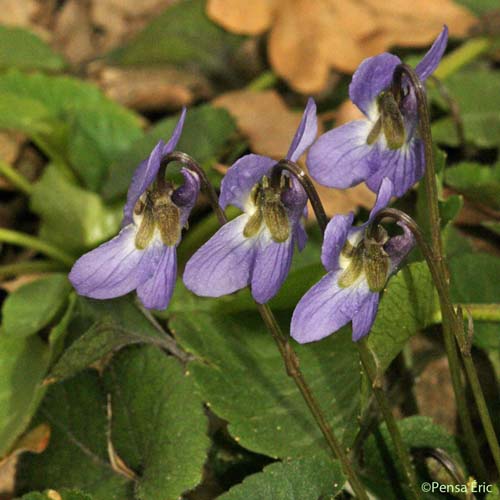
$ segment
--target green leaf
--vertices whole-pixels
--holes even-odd
[[[125,500],[133,498],[132,491],[132,484],[128,479],[114,471],[108,459],[107,438],[106,397],[96,372],[87,371],[63,383],[50,386],[46,396],[34,420],[34,424],[46,422],[51,426],[51,437],[49,445],[41,455],[23,454],[18,466],[17,481],[19,490],[43,490],[48,488],[57,490],[61,488],[80,489],[90,494],[94,500]]]
[[[271,336],[266,330],[259,316],[244,312],[236,316],[215,315],[199,312],[194,316],[188,313],[175,315],[168,324],[182,346],[197,356],[198,360],[190,363],[189,368],[205,399],[215,413],[229,422],[229,431],[241,445],[253,451],[276,457],[298,457],[308,452],[317,453],[326,449],[326,445],[299,391],[290,377],[286,374],[283,362]],[[346,446],[351,444],[357,429],[357,418],[360,406],[359,394],[360,388],[359,361],[357,351],[346,328],[321,342],[303,346],[295,345],[304,375],[318,400],[322,402],[323,409],[333,429]]]
[[[243,38],[229,33],[210,21],[205,14],[205,0],[185,0],[170,7],[161,14],[127,45],[111,53],[108,59],[113,63],[122,65],[173,64],[177,66],[181,65],[197,66],[203,70],[215,73],[226,73],[231,57]]]
[[[136,498],[143,500],[158,500],[179,498],[183,492],[194,487],[200,482],[209,442],[206,436],[208,423],[204,414],[202,401],[196,392],[189,372],[184,373],[178,361],[152,346],[130,347],[116,355],[105,374],[105,382],[110,392],[113,405],[112,438],[116,452],[132,469],[142,472],[135,488]]]
[[[65,274],[53,274],[22,286],[8,296],[3,305],[2,310],[4,334],[12,336],[25,337],[34,334],[51,322],[66,302],[71,287]]]
[[[44,388],[40,385],[49,363],[50,353],[46,345],[37,337],[20,338],[6,335],[1,331],[0,336],[0,457],[5,455],[18,437],[25,431],[45,392]]]
[[[500,281],[492,278],[500,275],[500,258],[486,253],[471,253],[450,259],[449,263],[451,278],[451,295],[454,303],[496,303],[500,295]],[[474,321],[474,335],[473,340],[474,344],[488,351],[494,351],[500,354],[500,342],[498,334],[498,323]]]
[[[409,338],[416,333],[432,323],[435,312],[438,306],[438,299],[429,270],[425,262],[417,262],[404,267],[390,280],[381,300],[376,319],[368,338],[369,347],[375,352],[380,370],[385,370],[396,356],[402,349]]]
[[[40,236],[44,239],[53,243],[57,246],[76,254],[93,247],[117,233],[122,215],[121,208],[110,208],[104,205],[100,197],[94,193],[79,187],[67,180],[54,165],[50,165],[45,170],[40,180],[35,183],[31,199],[31,208],[42,220],[40,231]]]
[[[93,500],[93,498],[89,495],[77,490],[63,489],[57,492],[59,496],[60,500]],[[39,492],[31,492],[26,494],[21,497],[21,500],[56,500],[52,493],[50,497],[48,491],[52,491],[54,490],[49,490],[43,493]]]
[[[104,312],[104,308],[100,308],[103,313],[98,320],[70,345],[52,368],[47,378],[52,382],[59,381],[69,377],[86,368],[109,353],[118,350],[127,345],[141,343],[152,344],[162,347],[167,347],[164,336],[154,329],[126,299],[115,301],[115,308],[109,303],[107,308],[108,312]]]
[[[47,44],[38,37],[32,33],[23,29],[15,27],[0,26],[0,69],[3,70],[10,68],[27,69],[37,69],[53,71],[57,71],[63,69],[65,65],[63,58],[52,50]]]
[[[491,207],[496,210],[500,210],[500,162],[490,167],[475,163],[463,162],[452,168],[447,169],[445,173],[445,180],[448,185],[468,198],[472,200]]]
[[[463,123],[466,140],[480,147],[494,147],[500,145],[500,112],[496,110],[500,109],[500,98],[498,91],[500,84],[500,72],[480,67],[473,66],[458,72],[447,78],[444,83],[451,97],[457,102]],[[456,147],[459,143],[455,127],[451,118],[447,117],[434,122],[432,129],[434,139],[440,143]],[[446,108],[447,106],[434,89],[431,93],[433,99]]]
[[[236,130],[235,122],[228,112],[220,108],[215,108],[209,105],[204,105],[190,109],[187,113],[182,135],[176,149],[189,154],[202,165],[206,166],[214,162],[218,157],[230,137]],[[135,142],[130,148],[113,162],[109,170],[109,174],[102,188],[102,194],[107,199],[122,196],[126,193],[134,172],[140,162],[147,158],[153,148],[160,139],[167,140],[173,131],[179,117],[172,117],[160,121],[140,139]]]
[[[388,466],[387,457],[397,469],[405,490],[407,486],[407,481],[396,454],[385,423],[380,426],[377,433],[369,437],[364,446],[365,471],[364,476],[365,484],[367,484],[377,498],[383,498],[388,500],[397,499],[409,496],[395,490],[395,474],[393,469]],[[439,448],[445,451],[464,472],[465,477],[467,477],[463,462],[456,442],[453,436],[449,435],[443,428],[435,424],[427,417],[416,416],[397,421],[403,441],[408,448]],[[421,478],[422,482],[430,478]]]
[[[251,475],[240,484],[235,486],[228,492],[217,498],[221,500],[260,500],[264,499],[275,500],[317,500],[321,498],[332,498],[340,492],[345,482],[341,467],[338,462],[327,458],[317,456],[296,459],[270,465],[265,468],[263,472]]]
[[[481,225],[493,233],[499,236],[500,236],[500,222],[492,221],[486,221],[481,224]]]
[[[0,75],[0,97],[0,109],[6,114],[0,118],[0,127],[22,130],[35,140],[52,160],[69,162],[88,189],[97,190],[106,174],[110,162],[118,154],[124,151],[142,134],[140,118],[134,113],[107,98],[94,86],[74,78],[49,76],[40,74],[29,75],[13,71]],[[10,104],[10,96],[16,96]],[[30,104],[34,102],[34,112]]]
[[[115,160],[117,155],[121,154],[129,148],[141,135],[138,121],[135,116],[130,116],[129,112],[117,107],[114,111],[103,109],[102,103],[97,103],[88,106],[83,112],[73,111],[70,123],[68,146],[68,159],[82,178],[86,186],[93,190],[99,190],[106,177],[108,168]]]
[[[497,0],[457,0],[457,3],[462,5],[466,7],[476,14],[479,15],[487,13],[488,11],[492,11],[498,8]]]

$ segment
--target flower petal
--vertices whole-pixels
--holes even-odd
[[[100,299],[107,299],[125,295],[136,288],[151,276],[158,261],[158,245],[153,244],[144,250],[138,250],[135,245],[136,226],[129,224],[116,237],[85,254],[77,260],[69,274],[69,278],[79,295]]]
[[[314,144],[309,151],[307,159],[307,166],[312,177],[319,183],[329,187],[344,189],[360,183],[372,174],[378,167],[377,161],[378,152],[375,144],[367,145],[367,138],[373,125],[369,120],[356,120],[334,129],[322,135]]]
[[[247,214],[243,214],[221,227],[213,237],[200,248],[191,258],[186,265],[183,277],[186,287],[197,295],[211,297],[217,297],[228,294],[245,287],[249,284],[257,246],[257,238],[244,238],[243,233],[244,227],[249,218]]]
[[[243,210],[246,202],[251,190],[256,183],[260,181],[263,176],[269,174],[272,166],[276,163],[273,159],[263,156],[254,154],[250,154],[243,157],[237,161],[231,166],[222,180],[219,201],[222,208],[226,208],[229,203]]]
[[[377,192],[379,189],[384,177],[389,178],[392,182],[394,190],[393,195],[399,197],[406,193],[423,175],[425,164],[423,143],[418,139],[412,139],[408,144],[397,150],[382,149],[382,144],[377,144],[379,151],[378,159],[379,161],[379,168],[370,176],[366,179],[366,183],[370,190]]]
[[[167,308],[172,296],[177,276],[177,266],[176,247],[162,245],[162,254],[159,262],[152,277],[137,287],[137,293],[139,298],[144,306],[149,309],[157,309],[162,310]]]
[[[424,81],[435,71],[446,49],[448,38],[448,27],[445,25],[429,50],[417,65],[415,70],[420,79]]]
[[[355,286],[343,288],[339,287],[338,280],[341,271],[335,271],[327,274],[302,297],[293,313],[291,324],[291,336],[300,343],[305,343],[317,341],[335,332],[350,321],[358,312],[369,293],[368,287],[364,281]]]
[[[306,150],[314,141],[316,137],[318,128],[317,124],[316,105],[313,99],[309,98],[301,121],[293,139],[286,158],[294,162],[298,160]]]
[[[294,245],[294,238],[291,237],[286,241],[282,243],[277,243],[272,240],[268,230],[264,230],[259,237],[259,247],[256,253],[255,262],[252,272],[251,281],[251,288],[253,297],[258,303],[262,304],[267,302],[276,295],[289,272],[292,260]]]
[[[390,274],[395,273],[401,262],[412,249],[415,245],[415,239],[413,235],[406,225],[399,221],[398,224],[403,230],[403,234],[390,238],[384,248],[390,259]]]
[[[181,210],[181,225],[182,227],[186,225],[189,215],[196,202],[200,189],[200,180],[198,174],[186,168],[182,168],[181,173],[184,178],[184,184],[175,190],[172,196],[172,200]]]
[[[338,266],[339,256],[346,241],[354,219],[354,214],[352,211],[350,214],[344,215],[336,215],[328,223],[324,236],[321,255],[321,260],[324,266],[327,271],[335,271]]]
[[[302,224],[300,222],[296,224],[295,229],[295,236],[297,244],[297,247],[300,252],[302,251],[307,243],[308,237],[307,233],[305,229]]]
[[[374,108],[377,96],[384,90],[390,87],[394,70],[401,61],[397,56],[389,53],[384,53],[373,57],[365,59],[358,68],[354,74],[349,89],[349,95],[351,99],[366,116],[373,118]]]
[[[132,222],[133,218],[133,210],[138,200],[155,178],[159,170],[162,157],[174,150],[181,135],[186,113],[186,108],[183,108],[181,115],[174,130],[170,139],[166,145],[161,139],[157,144],[147,159],[140,163],[134,173],[127,195],[127,201],[124,210],[124,218],[122,223],[122,227]]]
[[[372,293],[370,291],[358,312],[353,316],[352,323],[352,340],[356,342],[369,333],[375,319],[378,308],[379,298],[380,293]]]
[[[368,221],[371,221],[379,211],[385,208],[389,205],[393,192],[393,185],[390,179],[384,176],[380,185],[377,193],[377,197],[374,205],[370,213]]]

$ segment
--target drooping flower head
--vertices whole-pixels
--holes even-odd
[[[361,120],[356,120],[334,129],[322,135],[309,151],[307,163],[311,176],[320,183],[326,186],[344,189],[365,181],[372,191],[377,192],[384,177],[388,178],[393,182],[395,196],[401,196],[417,181],[422,177],[425,165],[423,144],[418,135],[418,119],[416,97],[405,78],[402,85],[408,86],[398,103],[390,90],[394,70],[402,62],[398,57],[389,53],[385,53],[364,60],[354,74],[349,89],[349,94],[352,101],[367,117]],[[435,70],[445,50],[448,37],[448,30],[446,25],[415,70],[421,81],[425,81]]]
[[[140,164],[136,170],[128,191],[121,231],[116,237],[85,254],[76,261],[70,273],[69,278],[79,295],[99,299],[108,299],[124,295],[134,290],[145,307],[152,309],[163,309],[167,307],[174,289],[177,270],[176,248],[180,242],[182,228],[186,225],[189,214],[195,203],[199,192],[200,182],[196,174],[187,169],[181,169],[185,184],[176,189],[169,181],[157,179],[162,158],[167,154],[173,152],[181,135],[185,117],[185,108],[170,139],[166,144],[160,140],[147,159]]]
[[[339,215],[332,218],[327,227],[322,248],[322,262],[328,273],[301,298],[293,314],[291,325],[291,336],[300,343],[317,341],[335,332],[352,320],[352,338],[354,342],[368,334],[374,321],[378,307],[380,293],[385,286],[388,279],[415,243],[413,237],[405,225],[403,235],[390,238],[381,226],[371,227],[372,222],[377,213],[389,204],[393,188],[391,181],[385,177],[381,184],[375,204],[366,223],[357,227],[352,226],[354,215]]]
[[[231,293],[250,285],[253,297],[260,303],[265,303],[277,293],[289,271],[295,243],[302,249],[306,242],[307,237],[301,221],[307,201],[307,195],[298,181],[284,172],[279,179],[271,178],[271,171],[277,161],[264,156],[249,154],[238,160],[228,171],[221,184],[220,205],[224,208],[231,204],[245,212],[226,224],[192,256],[186,266],[183,279],[188,289],[201,296],[217,297]],[[294,137],[286,158],[295,162],[314,141],[317,131],[316,106],[313,100],[309,99],[299,127]]]

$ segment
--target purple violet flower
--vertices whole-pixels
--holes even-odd
[[[240,208],[244,213],[226,224],[191,257],[186,266],[183,278],[188,289],[200,296],[217,297],[231,293],[250,285],[253,296],[258,303],[268,302],[278,291],[289,272],[295,243],[301,251],[308,239],[301,222],[307,202],[307,195],[298,181],[284,172],[277,186],[271,180],[271,170],[277,161],[264,156],[249,154],[235,162],[228,171],[221,184],[220,205],[224,209],[230,204]],[[301,121],[286,157],[295,162],[314,141],[317,131],[316,106],[313,100],[309,99]]]
[[[173,152],[181,135],[186,110],[184,109],[173,133],[167,144],[160,140],[147,159],[140,164],[135,172],[128,191],[121,231],[116,237],[85,254],[77,260],[68,276],[79,295],[99,299],[108,299],[124,295],[134,290],[145,307],[151,309],[163,309],[167,307],[173,293],[177,271],[176,248],[180,242],[182,228],[186,225],[189,214],[195,203],[200,189],[200,181],[196,174],[187,169],[181,169],[185,184],[176,189],[167,181],[160,187],[155,179],[159,171],[162,158],[167,154]]]
[[[338,215],[331,219],[325,231],[321,260],[328,273],[302,297],[293,313],[291,324],[291,336],[300,343],[317,341],[335,332],[352,320],[352,340],[357,341],[369,333],[375,318],[378,307],[380,293],[386,285],[387,280],[414,245],[414,239],[409,230],[403,225],[403,235],[390,238],[381,226],[372,229],[372,234],[368,236],[367,231],[375,215],[389,204],[393,189],[391,181],[385,177],[381,184],[377,199],[367,222],[357,227],[352,226],[354,214]]]
[[[398,57],[389,53],[384,53],[363,61],[354,74],[349,89],[349,95],[354,104],[366,115],[366,119],[356,120],[334,129],[321,136],[310,149],[307,160],[308,169],[314,179],[325,186],[344,189],[365,181],[372,191],[377,192],[384,177],[390,178],[394,187],[394,195],[400,197],[417,181],[422,177],[425,165],[423,144],[418,135],[418,118],[416,98],[413,89],[408,88],[406,94],[398,105],[390,90],[394,69],[402,62]],[[446,25],[430,49],[416,67],[415,71],[423,82],[434,72],[442,57],[446,47],[448,36],[448,30]]]

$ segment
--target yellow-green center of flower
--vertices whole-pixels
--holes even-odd
[[[389,270],[390,260],[383,246],[388,240],[387,233],[379,226],[373,238],[364,237],[354,246],[347,240],[341,252],[341,259],[346,263],[343,267],[344,269],[338,280],[339,286],[345,288],[354,285],[364,275],[371,292],[380,292],[384,287],[386,283]]]
[[[273,241],[280,243],[284,242],[289,238],[290,232],[290,225],[288,216],[285,208],[281,200],[281,195],[284,189],[289,189],[289,178],[285,176],[281,177],[279,186],[273,186],[269,181],[268,177],[264,176],[261,181],[253,187],[250,198],[255,210],[249,218],[244,228],[243,233],[245,237],[253,237],[259,232],[263,224],[269,229]]]
[[[380,115],[378,119],[369,134],[367,140],[367,144],[371,145],[377,140],[382,130],[383,132],[389,149],[398,149],[402,147],[405,142],[405,133],[404,120],[400,110],[399,106],[391,92],[382,92],[377,99],[377,105]]]
[[[134,209],[134,219],[138,225],[138,229],[135,239],[135,244],[136,248],[141,250],[146,248],[150,243],[154,235],[157,229],[163,243],[168,246],[174,246],[180,238],[181,231],[180,216],[180,209],[175,205],[171,199],[171,192],[161,193],[156,189],[146,191],[146,192],[137,203]]]

